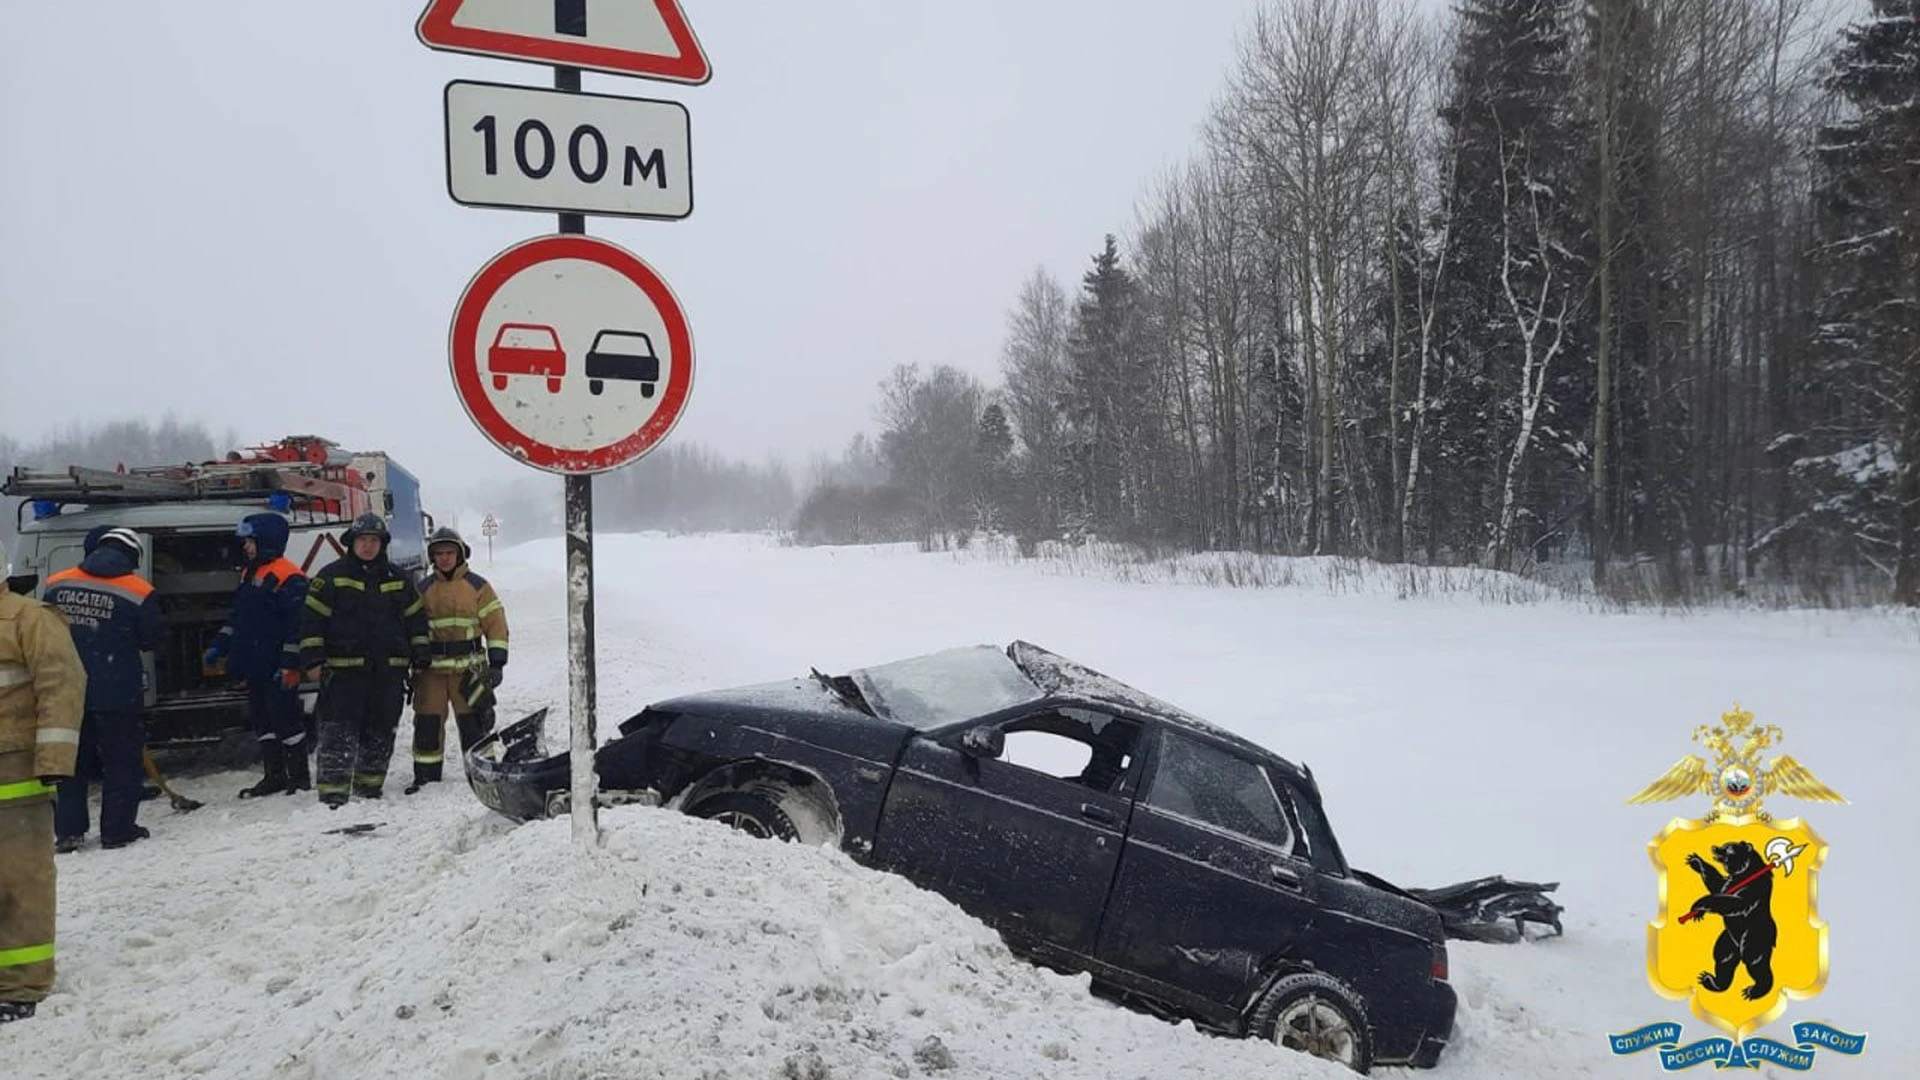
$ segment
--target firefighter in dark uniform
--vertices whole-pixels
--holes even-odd
[[[79,849],[89,826],[88,779],[97,775],[101,783],[100,846],[116,849],[151,835],[136,819],[143,792],[145,674],[141,654],[159,649],[165,638],[165,626],[152,585],[135,573],[141,559],[141,538],[129,528],[115,527],[105,530],[78,566],[52,574],[45,582],[43,598],[66,616],[77,651],[87,671],[86,700],[75,775],[59,784],[56,802],[56,849],[65,853]]]
[[[413,782],[405,790],[409,794],[443,778],[445,716],[450,705],[453,710],[463,752],[479,741],[493,726],[493,691],[499,684],[507,661],[508,631],[504,607],[490,584],[467,565],[472,551],[455,530],[442,526],[428,538],[427,549],[431,567],[421,582],[431,640],[431,667],[416,677],[412,694],[414,711]]]
[[[322,680],[317,708],[319,733],[314,785],[321,802],[336,809],[352,797],[381,798],[411,671],[427,669],[430,660],[425,606],[413,582],[388,559],[389,530],[377,514],[364,514],[356,518],[342,538],[348,553],[310,577],[299,643],[302,662],[310,679]]]

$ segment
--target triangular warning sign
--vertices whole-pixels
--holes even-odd
[[[712,75],[707,58],[695,38],[677,0],[431,0],[415,27],[420,41],[431,48],[693,84],[705,83]]]

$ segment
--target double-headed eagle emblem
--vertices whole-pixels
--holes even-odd
[[[1843,804],[1847,801],[1789,755],[1779,755],[1763,768],[1759,760],[1763,750],[1784,738],[1776,725],[1753,725],[1753,715],[1736,704],[1733,710],[1722,714],[1722,725],[1696,727],[1691,738],[1713,751],[1715,761],[1711,769],[1700,756],[1689,754],[1676,763],[1661,777],[1627,801],[1634,803],[1665,801],[1697,794],[1713,796],[1714,802],[1705,820],[1752,817],[1762,821],[1770,820],[1761,803],[1768,794]]]

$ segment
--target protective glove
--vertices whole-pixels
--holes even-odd
[[[280,677],[282,686],[288,690],[297,689],[301,682],[301,673],[296,669],[289,668],[281,670]]]
[[[484,679],[489,687],[496,689],[500,686],[505,675],[499,666],[489,665],[484,674]]]
[[[497,669],[504,668],[507,663],[507,651],[503,648],[489,648],[487,652],[487,662],[489,667]]]

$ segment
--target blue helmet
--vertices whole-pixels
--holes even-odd
[[[275,513],[257,513],[246,516],[236,528],[235,535],[241,539],[254,538],[260,556],[267,559],[277,558],[285,553],[291,528],[285,518]]]

